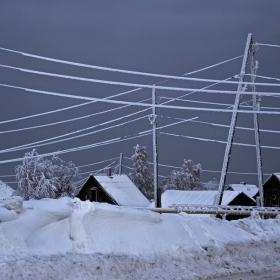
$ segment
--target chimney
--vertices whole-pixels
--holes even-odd
[[[113,176],[112,175],[111,168],[106,168],[104,173],[109,177]]]

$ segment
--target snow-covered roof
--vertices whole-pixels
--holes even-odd
[[[13,192],[14,192],[14,190],[6,184],[0,180],[0,199],[3,198],[11,197]]]
[[[185,204],[192,205],[213,205],[213,200],[214,202],[215,195],[217,195],[217,191],[194,191],[174,190],[167,190],[161,195],[162,208],[169,208],[174,206],[172,205],[181,205]],[[239,191],[224,191],[223,197],[222,200],[222,205],[227,205],[241,193],[243,192]]]
[[[121,206],[142,207],[146,207],[150,205],[149,201],[142,193],[133,183],[128,177],[128,176],[123,174],[123,175],[104,176],[94,176],[94,177],[106,192]]]
[[[259,192],[257,191],[259,191],[257,186],[256,185],[244,184],[230,184],[232,185],[228,185],[235,191],[241,191],[247,195],[248,196],[252,198]]]

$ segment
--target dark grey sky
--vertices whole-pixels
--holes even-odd
[[[88,1],[2,1],[0,5],[0,47],[8,48],[29,53],[88,64],[161,74],[180,75],[243,54],[248,32],[253,34],[255,42],[280,44],[279,34],[280,28],[279,17],[280,1],[227,1]],[[194,163],[201,163],[204,169],[221,170],[225,145],[163,135],[159,136],[159,163],[180,166],[184,158],[193,159]],[[105,97],[131,89],[126,87],[104,85],[46,77],[0,68],[0,83],[50,91],[94,97]],[[0,120],[6,120],[52,110],[78,104],[77,100],[46,96],[0,87],[1,103]],[[70,75],[110,80],[152,84],[162,80],[157,78],[147,78],[92,70],[37,60],[5,52],[0,50],[0,64]],[[61,125],[20,132],[1,134],[0,150],[52,137],[97,124],[138,111],[139,107],[130,107],[125,109]],[[66,161],[72,160],[78,166],[118,156],[121,151],[128,157],[133,153],[133,147],[137,144],[146,145],[151,156],[152,140],[150,136],[87,150],[60,155]],[[40,154],[94,143],[121,136],[133,134],[151,128],[147,118],[131,124],[89,136],[38,148]],[[115,105],[93,104],[63,112],[12,123],[0,125],[1,131],[49,123],[90,114],[118,107]],[[227,140],[228,130],[198,123],[185,123],[167,129],[164,131],[190,136],[222,140]],[[228,124],[232,115],[219,113],[211,114],[169,110],[159,110],[158,126],[177,121],[166,117],[186,118],[200,116],[199,120]],[[279,63],[280,49],[265,47],[260,47],[256,55],[260,63],[259,75],[279,77],[280,69]],[[255,149],[234,146],[229,171],[248,172],[256,172]],[[241,59],[192,76],[202,78],[224,79],[239,73],[241,65]],[[264,173],[280,171],[278,161],[280,150],[262,149]],[[215,102],[234,103],[234,96],[199,94],[195,93],[189,99]],[[280,130],[278,116],[261,116],[260,121],[261,128],[266,129]],[[119,100],[139,101],[151,97],[151,90],[142,90],[123,97]],[[279,134],[261,133],[261,144],[266,145],[279,146]],[[237,130],[235,142],[254,143],[253,131]],[[257,176],[243,175],[229,175],[227,183],[243,181],[256,183]],[[180,82],[165,82],[166,86],[202,87],[209,84],[188,82]],[[252,127],[253,123],[252,115],[239,114],[238,125]],[[280,99],[263,97],[262,106],[280,107]],[[22,157],[26,150],[1,154],[0,160]],[[0,175],[14,174],[14,164],[1,164]],[[158,91],[157,95],[167,97],[180,96],[181,93]],[[219,179],[219,174],[204,172],[202,181],[207,181],[214,177]],[[235,86],[217,86],[212,89],[229,89],[236,90]],[[170,169],[160,168],[160,175],[167,175]],[[196,104],[176,102],[172,105],[181,105],[196,106]],[[124,120],[129,120],[147,114],[143,113]],[[131,166],[131,162],[127,160],[124,165]],[[103,167],[99,165],[92,168],[93,170]],[[83,168],[81,172],[89,171],[89,168]],[[264,87],[258,90],[271,90]],[[11,177],[3,181],[12,181]],[[249,96],[242,100],[250,100]]]

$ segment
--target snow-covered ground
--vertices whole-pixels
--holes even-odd
[[[162,215],[146,210],[139,210],[98,203],[82,202],[78,199],[63,198],[58,200],[46,199],[21,202],[20,198],[14,197],[0,200],[0,279],[212,279],[230,274],[241,273],[258,273],[264,269],[273,270],[280,266],[280,219],[261,220],[255,217],[232,222],[210,218],[196,217],[185,214]]]

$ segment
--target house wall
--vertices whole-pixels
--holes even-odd
[[[267,207],[280,207],[280,183],[277,177],[273,175],[264,185],[263,189],[264,193],[264,206]]]
[[[228,206],[256,206],[256,202],[255,204],[254,201],[242,193],[239,195],[228,204]],[[230,221],[232,220],[236,220],[244,218],[246,218],[249,216],[239,215],[227,215],[226,218],[226,220]],[[220,218],[222,217],[220,215],[216,215]]]

